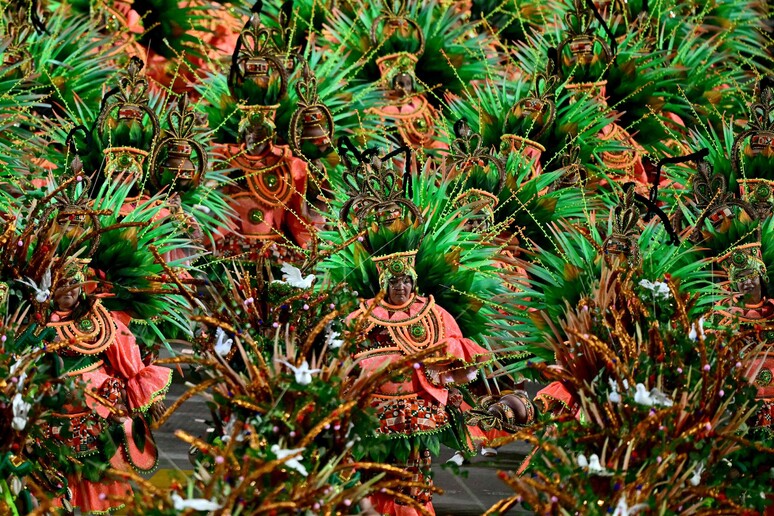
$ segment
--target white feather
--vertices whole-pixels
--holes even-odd
[[[285,365],[292,370],[295,376],[295,381],[301,385],[309,385],[312,381],[312,374],[317,373],[321,371],[321,369],[310,369],[308,363],[305,359],[301,365],[302,366],[297,367],[291,364],[286,361],[277,359],[277,360]]]
[[[605,467],[601,465],[598,455],[593,454],[589,457],[588,468],[589,473],[599,476],[607,476],[611,474]]]
[[[635,385],[636,392],[635,390],[634,401],[639,404],[649,406],[653,406],[653,401],[650,397],[649,393],[641,382]]]
[[[329,330],[326,335],[326,342],[329,348],[334,349],[338,349],[344,344],[344,340],[336,338],[340,336],[340,333],[335,331]]]

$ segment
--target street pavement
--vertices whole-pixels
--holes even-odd
[[[464,516],[481,515],[496,502],[513,494],[509,487],[497,477],[497,470],[515,470],[530,450],[525,443],[514,443],[500,449],[498,455],[492,459],[478,456],[462,466],[456,475],[450,467],[444,467],[444,462],[453,455],[453,451],[447,448],[442,448],[440,457],[434,461],[434,484],[444,490],[443,494],[434,496],[434,506],[438,516]],[[154,433],[158,447],[160,459],[159,468],[150,479],[158,486],[168,486],[173,478],[182,478],[190,472],[191,465],[188,459],[188,445],[175,437],[174,433],[178,428],[196,436],[204,435],[208,427],[201,421],[209,418],[209,411],[203,399],[197,395],[185,402],[180,407],[163,426]],[[169,407],[187,388],[183,383],[172,383],[166,402]],[[510,515],[531,514],[523,510],[515,509],[507,513]]]

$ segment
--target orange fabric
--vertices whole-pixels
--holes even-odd
[[[391,496],[381,493],[377,493],[370,497],[372,505],[377,512],[382,515],[399,516],[422,516],[422,513],[411,507],[396,503],[395,499]],[[431,515],[436,515],[432,503],[428,503],[423,506]]]
[[[475,425],[466,425],[470,436],[468,443],[471,449],[476,449],[475,445],[479,445],[482,447],[488,447],[493,440],[500,437],[505,437],[511,435],[511,434],[503,430],[493,429],[486,431]],[[460,405],[460,410],[463,414],[472,408],[467,402],[463,401]]]
[[[247,187],[232,193],[232,208],[237,212],[233,224],[237,234],[248,239],[280,239],[284,235],[291,237],[300,247],[306,247],[312,238],[310,233],[323,221],[315,221],[308,208],[306,198],[308,168],[305,161],[292,155],[289,147],[281,145],[271,145],[259,156],[252,156],[247,153],[244,145],[222,147],[226,158],[247,176]],[[249,177],[261,174],[260,169],[271,166],[280,163],[281,169],[287,171],[290,177],[289,193],[281,199],[273,199],[270,207],[264,204],[253,189],[258,189]],[[250,222],[249,213],[256,209],[261,211],[262,216],[259,222]]]
[[[476,364],[476,357],[489,355],[489,351],[470,340],[463,337],[460,328],[450,313],[436,305],[433,309],[440,317],[440,322],[444,331],[444,338],[438,342],[447,346],[439,352],[439,356],[447,356],[458,360],[466,364]],[[417,296],[403,308],[388,311],[385,307],[378,305],[374,306],[368,322],[376,325],[378,320],[387,320],[393,323],[412,319],[424,309],[429,299]],[[448,387],[432,384],[427,378],[425,365],[421,365],[418,369],[413,370],[411,382],[414,386],[409,392],[417,392],[419,388],[438,402],[445,405],[448,398]],[[387,361],[400,359],[404,353],[396,348],[395,353],[386,358],[382,351],[378,359],[372,357],[361,359],[361,367],[368,371],[374,371]],[[368,310],[373,300],[364,302],[359,310],[348,316],[347,320],[352,321]],[[460,365],[452,363],[453,367]]]
[[[428,432],[448,426],[448,416],[446,408],[450,389],[442,382],[446,379],[467,378],[467,370],[475,370],[479,355],[489,355],[488,351],[463,336],[457,323],[447,311],[435,305],[433,299],[415,296],[404,305],[375,304],[373,299],[362,302],[360,308],[348,316],[347,322],[354,322],[364,314],[369,313],[366,323],[369,339],[355,356],[365,374],[378,371],[388,364],[410,356],[420,350],[443,344],[436,356],[447,358],[431,371],[422,363],[403,374],[402,378],[393,378],[379,386],[370,401],[380,420],[380,433],[399,437],[409,436],[418,431]],[[398,503],[392,496],[377,494],[370,498],[374,508],[381,514],[400,516],[419,516],[417,510]],[[416,481],[432,483],[424,471],[430,469],[431,454],[427,451],[415,464],[394,464],[402,468],[417,468]],[[410,341],[411,336],[396,331],[415,324],[429,328],[424,340]],[[430,492],[420,490],[406,495],[421,502],[430,514],[434,514]],[[444,376],[453,368],[458,368],[460,375]]]
[[[147,366],[143,363],[139,348],[134,337],[126,326],[120,321],[114,318],[114,322],[117,328],[115,342],[104,352],[112,370],[121,378],[125,380],[125,385],[128,407],[131,411],[139,411],[146,408],[159,399],[163,398],[172,375],[172,370],[167,368],[153,365]]]
[[[109,313],[116,329],[114,340],[101,354],[104,364],[92,370],[78,374],[92,392],[100,393],[101,388],[113,382],[119,385],[118,389],[125,391],[127,408],[136,413],[145,409],[154,402],[163,398],[171,379],[172,369],[156,366],[146,366],[142,361],[140,351],[135,339],[124,322],[129,317],[124,312]],[[68,485],[72,494],[71,504],[85,513],[94,512],[105,512],[118,509],[124,504],[121,500],[133,494],[128,482],[109,480],[92,482],[76,475],[68,475]],[[95,420],[97,434],[111,414],[111,408],[92,397],[86,395],[85,400],[86,407],[92,412],[84,412],[86,416],[96,413],[103,420]],[[155,447],[150,438],[146,441],[150,450],[135,450],[130,425],[125,440],[131,452],[148,463],[155,462]],[[119,470],[129,470],[130,466],[123,455],[121,447],[110,459],[110,466]],[[68,404],[62,410],[68,417],[79,414],[85,409]],[[55,500],[55,504],[61,506],[63,500]],[[58,430],[52,429],[54,435],[58,435]]]
[[[539,391],[535,398],[535,402],[542,403],[542,412],[552,412],[558,414],[564,410],[568,410],[577,418],[581,417],[578,403],[573,394],[559,381],[555,381]]]

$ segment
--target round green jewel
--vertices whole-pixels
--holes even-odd
[[[255,208],[250,210],[248,214],[248,218],[251,223],[256,224],[263,222],[263,211],[259,209]]]
[[[757,375],[755,379],[755,384],[760,387],[766,387],[772,384],[773,375],[771,370],[767,369],[762,369]]]
[[[125,154],[121,154],[119,158],[119,164],[123,166],[128,166],[131,162],[131,161],[130,157]]]
[[[91,331],[94,327],[94,323],[89,319],[82,319],[79,323],[80,330],[81,329],[85,331]]]
[[[759,185],[756,189],[755,193],[755,197],[760,201],[764,201],[768,199],[770,195],[770,190],[769,186],[764,184],[765,185]]]
[[[742,266],[746,264],[747,263],[747,259],[746,255],[742,252],[735,252],[732,257],[732,260],[734,264],[738,266]]]
[[[410,332],[412,337],[417,339],[422,338],[426,335],[426,329],[421,325],[417,324],[410,326]]]
[[[273,173],[269,173],[264,176],[264,181],[267,186],[271,189],[275,189],[278,183],[278,177],[277,175]]]
[[[405,271],[405,265],[402,261],[398,260],[395,260],[390,263],[389,268],[390,272],[394,274],[394,275],[401,274]]]

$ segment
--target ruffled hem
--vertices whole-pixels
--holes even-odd
[[[555,381],[550,384],[539,392],[534,398],[534,402],[539,402],[543,405],[542,410],[544,412],[552,411],[557,404],[572,413],[576,417],[578,417],[578,405],[573,395],[561,382]]]
[[[172,369],[151,365],[140,370],[138,374],[126,382],[127,399],[130,408],[133,413],[144,413],[161,397],[167,393],[172,381]]]
[[[116,481],[98,482],[93,482],[77,477],[68,477],[68,482],[72,495],[71,504],[73,508],[78,508],[85,514],[109,514],[123,508],[127,505],[119,500],[133,495],[129,483]],[[61,498],[54,500],[55,506],[62,507],[63,502]]]
[[[150,430],[146,425],[145,449],[140,450],[134,442],[134,437],[132,433],[133,425],[133,421],[126,421],[123,426],[123,436],[120,443],[120,449],[111,460],[112,467],[119,470],[129,470],[130,468],[141,474],[149,474],[153,472],[158,468],[159,462],[158,450]]]
[[[387,433],[379,431],[376,432],[375,436],[380,439],[404,439],[419,436],[438,434],[449,430],[451,426],[450,422],[447,422],[431,430],[421,430],[411,431],[410,433],[392,432]]]

